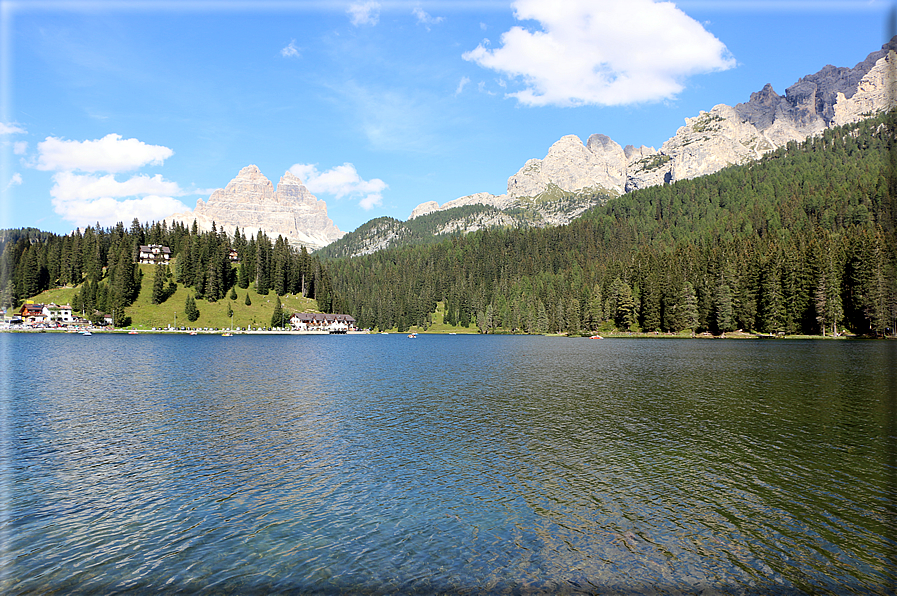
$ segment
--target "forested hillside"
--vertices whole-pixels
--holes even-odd
[[[793,143],[751,164],[729,168],[710,176],[637,191],[598,206],[569,226],[528,230],[486,230],[428,246],[385,250],[364,257],[330,261],[335,289],[360,324],[382,329],[426,324],[438,301],[446,303],[446,322],[463,325],[476,322],[481,331],[565,332],[577,333],[606,328],[675,331],[687,329],[721,332],[736,330],[813,334],[838,331],[845,326],[855,333],[881,335],[894,328],[897,317],[897,256],[895,248],[894,126],[893,113],[829,131],[802,144]]]
[[[280,236],[274,242],[262,232],[248,237],[237,230],[232,238],[222,231],[200,232],[194,224],[191,230],[179,223],[169,228],[165,223],[142,224],[135,219],[128,229],[121,223],[111,228],[93,227],[62,236],[30,229],[0,231],[0,307],[15,308],[24,300],[48,289],[63,286],[78,286],[79,290],[72,305],[75,310],[87,312],[115,312],[115,326],[127,325],[124,309],[136,299],[141,285],[140,270],[136,264],[139,245],[157,244],[170,247],[175,266],[156,265],[153,283],[153,303],[165,302],[179,284],[194,289],[190,298],[214,302],[224,298],[232,287],[246,288],[254,282],[257,293],[265,295],[272,289],[279,297],[291,293],[316,299],[320,310],[331,313],[339,305],[333,294],[329,274],[318,258],[303,249],[295,250]],[[238,265],[231,260],[231,250],[236,250]]]

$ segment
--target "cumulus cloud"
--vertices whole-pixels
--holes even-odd
[[[513,4],[516,18],[521,21],[536,21],[542,27],[532,30],[516,25],[501,36],[501,47],[490,50],[485,42],[463,55],[464,59],[521,81],[524,89],[507,95],[528,106],[619,105],[660,100],[673,97],[683,89],[683,80],[691,75],[728,69],[736,64],[724,44],[672,3],[649,0],[566,0],[562,2],[545,2],[541,0],[516,0]]]
[[[103,197],[116,198],[138,196],[164,195],[177,196],[185,194],[175,182],[165,181],[159,173],[151,177],[147,175],[134,176],[123,182],[117,181],[113,175],[98,176],[90,175],[78,175],[71,172],[60,172],[53,176],[54,184],[50,192],[51,196],[62,201],[87,201]]]
[[[7,190],[14,186],[21,185],[23,182],[22,176],[18,173],[14,173],[9,182],[5,188]]]
[[[377,2],[373,1],[352,3],[347,10],[351,22],[354,26],[367,25],[376,25],[379,21],[379,17],[381,5]]]
[[[0,135],[15,134],[24,134],[27,132],[22,128],[15,124],[7,124],[0,121]]]
[[[167,181],[159,174],[153,176],[143,175],[134,176],[122,182],[117,181],[112,174],[102,176],[92,175],[80,175],[69,172],[59,172],[53,175],[54,184],[50,191],[54,211],[65,219],[79,225],[86,225],[98,222],[104,225],[113,225],[120,221],[129,222],[135,217],[142,221],[157,221],[175,213],[190,210],[185,204],[172,197],[186,194],[177,183]]]
[[[430,30],[430,25],[438,24],[444,21],[444,17],[433,17],[423,10],[419,6],[414,8],[412,12],[417,19],[417,23],[425,26],[428,31]]]
[[[136,217],[142,222],[159,221],[175,213],[187,211],[190,209],[180,201],[171,197],[150,195],[145,197],[120,200],[110,197],[101,197],[86,201],[60,201],[53,199],[54,211],[64,219],[76,225],[81,227],[98,223],[103,226],[111,226],[119,222],[129,223]]]
[[[300,53],[298,49],[295,45],[295,38],[286,46],[280,52],[282,56],[287,58],[292,57],[299,57]]]
[[[148,145],[136,139],[123,139],[119,134],[110,134],[100,139],[83,141],[70,141],[52,137],[48,137],[38,144],[38,159],[35,167],[40,170],[99,172],[115,173],[134,170],[148,164],[160,165],[173,154],[172,150],[164,146]]]
[[[34,167],[40,170],[55,171],[50,195],[54,211],[64,219],[80,226],[93,224],[112,225],[120,221],[129,223],[135,216],[142,221],[157,221],[175,213],[190,210],[186,205],[173,197],[187,194],[177,183],[164,180],[161,174],[151,175],[139,174],[122,181],[116,179],[115,174],[135,170],[146,165],[160,165],[174,152],[165,146],[148,145],[136,139],[124,139],[115,133],[96,140],[72,141],[50,137],[37,144],[38,155]],[[88,173],[76,175],[76,171]]]
[[[351,162],[340,165],[323,172],[319,172],[315,164],[295,164],[288,170],[300,178],[312,193],[321,193],[331,195],[338,199],[349,197],[357,201],[363,209],[369,210],[382,204],[382,193],[388,186],[385,182],[376,178],[369,180],[362,179]]]
[[[27,152],[28,143],[25,141],[18,141],[13,143],[13,150],[14,154],[19,155],[23,155]]]

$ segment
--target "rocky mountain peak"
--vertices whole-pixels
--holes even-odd
[[[225,188],[214,191],[207,202],[199,200],[194,211],[172,215],[165,220],[170,223],[178,221],[190,226],[195,219],[200,229],[210,230],[214,221],[218,228],[232,233],[237,226],[252,235],[259,229],[273,237],[280,235],[296,246],[303,245],[312,250],[322,247],[344,235],[327,216],[326,203],[316,198],[304,185],[298,177],[288,171],[281,177],[276,189],[270,180],[253,164],[241,169],[235,178],[230,181]]]
[[[300,178],[288,170],[287,170],[281,178],[278,184],[278,190],[282,185],[299,186],[304,186]]]

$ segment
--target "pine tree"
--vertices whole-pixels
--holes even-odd
[[[165,265],[158,264],[160,265],[155,265],[153,287],[151,300],[152,304],[162,304],[168,297],[165,291],[164,283],[166,278],[167,268]]]
[[[761,329],[768,333],[782,333],[786,331],[786,309],[779,274],[779,270],[774,262],[769,262],[761,273]]]
[[[581,319],[579,299],[575,297],[573,297],[568,300],[567,308],[565,309],[566,325],[566,332],[571,335],[578,334],[581,329]]]
[[[696,293],[692,284],[686,281],[683,286],[681,294],[681,323],[684,329],[690,329],[693,331],[697,329],[699,324],[699,317]]]
[[[282,327],[283,325],[284,313],[281,302],[280,297],[276,295],[276,300],[274,310],[272,314],[271,323],[271,327]]]
[[[194,299],[192,295],[188,294],[185,303],[185,313],[187,317],[190,322],[194,322],[200,317],[200,312],[197,307]]]
[[[536,306],[536,311],[535,332],[544,334],[548,332],[549,326],[549,319],[547,311],[542,301],[538,299]]]
[[[232,301],[237,299],[237,295],[235,287],[232,286],[231,289],[229,296],[228,296],[231,301],[232,299]]]
[[[247,306],[251,306],[252,303],[250,297],[249,293],[247,291],[246,297],[244,303]]]
[[[731,291],[728,285],[721,280],[716,288],[714,298],[714,320],[717,331],[722,332],[732,331],[736,328],[734,327],[733,308]]]
[[[238,272],[237,285],[242,289],[248,289],[250,282],[250,278],[247,272],[247,267],[245,263],[240,263],[238,268]]]
[[[590,295],[588,317],[588,323],[591,330],[597,330],[599,326],[604,319],[602,290],[599,283],[595,283],[593,287]]]

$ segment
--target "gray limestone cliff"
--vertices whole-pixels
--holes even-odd
[[[247,234],[255,234],[259,229],[272,238],[281,235],[293,246],[305,245],[309,250],[318,249],[342,237],[345,233],[339,230],[328,216],[325,202],[316,198],[303,184],[300,179],[288,171],[281,177],[276,189],[254,164],[241,169],[237,176],[224,188],[214,191],[207,201],[198,200],[194,211],[171,215],[165,221],[169,223],[180,222],[190,227],[195,219],[201,230],[210,230],[214,221],[218,229],[224,229],[231,234],[237,226]]]

